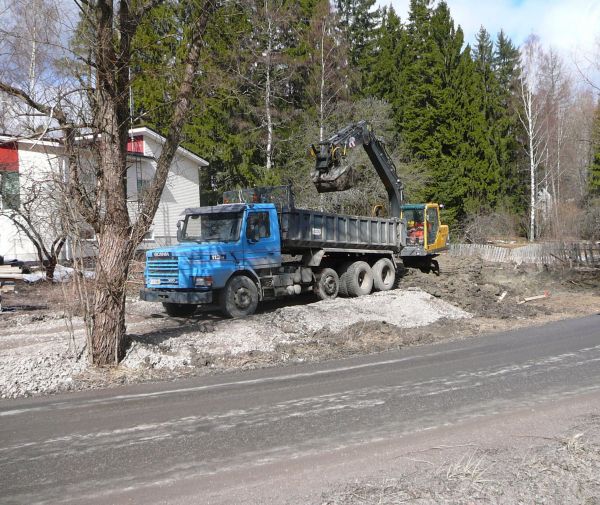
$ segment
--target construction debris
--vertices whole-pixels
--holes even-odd
[[[545,294],[528,297],[527,297],[516,303],[520,304],[523,304],[527,302],[548,298],[551,294],[547,291],[543,293]]]

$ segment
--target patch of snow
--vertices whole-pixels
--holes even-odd
[[[61,265],[57,265],[54,274],[54,282],[66,282],[70,281],[76,271],[73,268],[67,267]],[[28,274],[23,274],[23,281],[30,283],[34,283],[39,282],[45,280],[46,276],[45,271],[39,271]],[[93,271],[83,271],[84,278],[93,279],[95,275]]]

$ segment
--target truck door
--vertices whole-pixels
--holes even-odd
[[[272,215],[277,215],[266,210],[249,210],[247,214],[245,237],[246,241],[245,246],[245,257],[247,262],[252,268],[257,269],[276,267],[281,266],[281,250],[279,232],[279,226],[276,217],[273,220]]]
[[[436,240],[439,227],[439,222],[437,208],[435,207],[427,207],[426,211],[427,229],[427,239],[426,248],[429,248],[435,245]]]

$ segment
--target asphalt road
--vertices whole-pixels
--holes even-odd
[[[280,503],[289,502],[317,503],[320,490],[334,481],[374,469],[385,449],[423,434],[493,418],[509,420],[524,409],[531,411],[579,398],[600,403],[600,315],[478,338],[324,363],[205,377],[169,383],[150,384],[0,403],[0,503]],[[569,406],[559,411],[568,416]]]

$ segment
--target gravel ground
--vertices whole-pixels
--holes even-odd
[[[157,329],[152,314],[162,313],[162,306],[133,300],[128,305],[128,330],[132,335],[132,342],[125,358],[117,370],[103,372],[87,367],[85,351],[85,338],[81,317],[72,319],[56,314],[5,314],[0,329],[0,396],[7,398],[62,391],[79,388],[96,380],[101,384],[116,376],[119,382],[148,378],[167,377],[173,372],[184,374],[224,357],[230,361],[254,353],[266,355],[272,353],[280,346],[292,345],[297,341],[325,333],[339,333],[354,325],[383,321],[398,328],[410,328],[428,325],[442,319],[446,320],[469,318],[470,314],[419,289],[407,289],[375,294],[357,299],[342,299],[284,307],[240,320],[227,320],[216,318],[212,320],[194,319],[173,327],[170,318],[162,318],[167,327]],[[75,330],[69,332],[69,322]]]
[[[127,328],[130,345],[125,359],[119,367],[97,368],[88,366],[85,333],[68,285],[52,286],[44,283],[19,287],[19,292],[6,296],[4,302],[18,310],[0,313],[0,398],[10,398],[151,380],[172,379],[183,376],[337,358],[382,351],[443,340],[462,338],[565,318],[596,313],[600,307],[600,276],[570,272],[550,272],[532,267],[487,264],[472,258],[464,259],[441,256],[441,276],[409,270],[402,280],[401,289],[359,298],[317,302],[311,297],[299,297],[265,304],[257,315],[241,320],[226,320],[208,310],[188,319],[172,318],[165,315],[161,305],[129,299],[127,309]],[[548,292],[548,298],[531,303],[519,303],[525,297]]]

